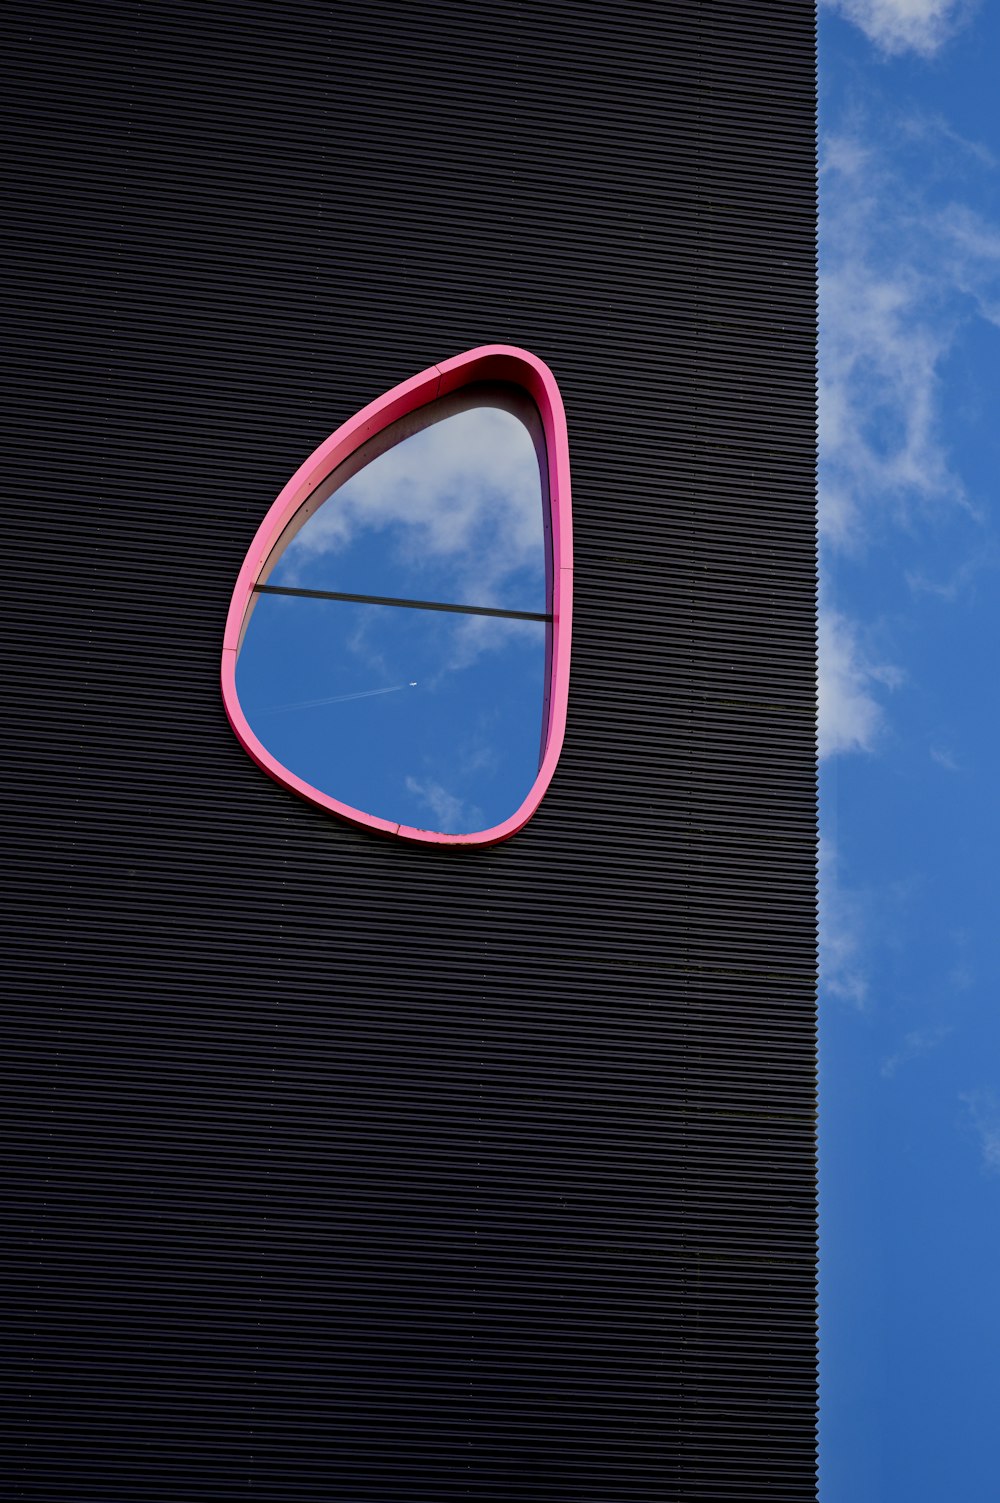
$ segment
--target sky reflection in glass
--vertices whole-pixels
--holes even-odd
[[[339,468],[303,508],[304,526],[288,540],[265,580],[270,584],[545,612],[546,589],[540,457],[542,427],[529,397],[513,388],[468,388],[393,425]]]
[[[258,739],[282,765],[318,790],[371,816],[452,835],[491,828],[514,814],[534,784],[540,763],[549,629],[546,622],[325,599],[270,590],[316,590],[547,613],[544,458],[540,421],[529,399],[514,388],[468,388],[395,424],[348,461],[309,499],[276,546],[247,622],[236,670],[239,701]]]

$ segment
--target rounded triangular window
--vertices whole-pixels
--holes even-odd
[[[562,745],[568,688],[572,566],[568,451],[562,401],[549,368],[525,351],[492,345],[436,366],[389,392],[339,429],[298,471],[267,514],[244,564],[230,609],[223,655],[223,697],[233,729],[254,760],[279,782],[342,818],[413,841],[484,845],[507,838],[529,819],[547,789]]]

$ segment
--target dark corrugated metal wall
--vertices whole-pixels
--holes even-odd
[[[18,342],[8,366],[6,788],[16,818],[5,867],[14,900],[2,1109],[9,1224],[2,1278],[14,1319],[2,1348],[3,1496],[66,1503],[184,1499],[557,1500],[564,1503],[814,1497],[814,17],[808,0],[637,0],[633,3],[157,4],[8,6],[17,182],[3,229]],[[234,576],[261,515],[301,458],[358,406],[431,362],[493,339],[528,345],[554,368],[568,405],[575,491],[578,601],[569,734],[556,781],[533,823],[506,847],[462,853],[405,848],[341,827],[265,780],[229,734],[216,685],[222,627]]]

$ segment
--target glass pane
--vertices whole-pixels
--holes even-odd
[[[236,689],[243,712],[259,741],[283,767],[323,793],[372,817],[445,834],[471,834],[502,823],[517,810],[535,783],[540,761],[549,641],[546,459],[541,419],[528,394],[513,386],[479,384],[428,405],[378,434],[328,477],[293,518],[272,552],[248,610],[236,670]],[[364,603],[297,593],[315,591],[368,597]],[[534,620],[477,613],[484,609],[532,613]]]
[[[286,530],[261,578],[266,584],[415,600],[490,606],[543,613],[546,609],[546,463],[541,419],[531,399],[515,386],[470,386],[393,424],[338,468],[313,495]]]
[[[260,595],[248,625],[237,666],[237,691],[242,709],[259,740],[281,764],[319,790],[366,813],[414,827],[448,833],[469,833],[496,825],[514,813],[533,785],[539,765],[546,658],[545,623],[266,594]]]

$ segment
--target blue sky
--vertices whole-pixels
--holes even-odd
[[[949,0],[829,0],[820,10],[821,300],[821,1211],[821,1503],[956,1503],[1000,1499],[1000,981],[995,868],[1000,816],[994,785],[994,745],[1000,725],[993,669],[1000,637],[998,497],[1000,445],[1000,6]]]

